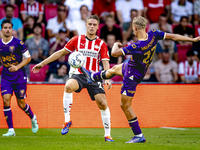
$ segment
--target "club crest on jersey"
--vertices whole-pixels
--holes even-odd
[[[95,49],[99,49],[99,46],[97,45],[94,46]]]
[[[15,46],[9,46],[9,50],[13,53],[14,49],[15,51]]]

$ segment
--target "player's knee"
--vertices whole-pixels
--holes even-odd
[[[65,87],[65,92],[68,93],[72,93],[74,91],[73,87],[68,84],[66,84]]]
[[[106,100],[100,100],[102,101],[98,101],[97,103],[99,107],[101,110],[105,110],[107,108],[107,104]]]
[[[121,105],[120,105],[122,110],[125,110],[129,108],[131,106],[125,103],[121,103]]]
[[[10,99],[8,98],[3,98],[4,106],[9,106],[10,104]]]
[[[18,100],[17,103],[18,101],[18,105],[22,110],[25,106],[25,104],[24,100]]]

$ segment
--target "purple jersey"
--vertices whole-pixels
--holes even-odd
[[[18,83],[27,82],[27,78],[24,67],[20,68],[19,70],[15,72],[11,72],[8,70],[10,66],[10,64],[17,65],[22,62],[23,57],[22,54],[27,51],[27,49],[23,42],[20,40],[16,38],[12,37],[12,38],[8,43],[4,43],[1,39],[0,42],[0,56],[3,64],[2,77],[4,79],[10,82],[14,83]]]
[[[134,75],[135,81],[139,83],[143,78],[153,58],[157,44],[158,39],[159,40],[163,40],[165,37],[165,33],[158,30],[154,30],[154,29],[146,33],[148,34],[148,38],[145,40],[138,40],[137,42],[130,45],[124,48],[122,48],[123,50],[124,55],[132,55],[131,59],[128,62],[128,71],[133,73]]]

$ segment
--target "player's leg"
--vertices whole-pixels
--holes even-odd
[[[126,117],[133,132],[135,136],[129,141],[125,143],[137,143],[146,142],[146,140],[142,133],[141,129],[140,128],[139,123],[137,119],[137,117],[133,110],[131,106],[132,102],[132,98],[134,97],[130,96],[127,96],[122,94],[121,97],[121,107]]]
[[[94,96],[97,104],[100,110],[101,114],[102,121],[104,128],[105,133],[104,138],[105,136],[105,141],[112,141],[110,142],[114,141],[111,137],[111,123],[110,119],[111,117],[109,107],[108,108],[105,94],[98,94]]]
[[[27,87],[27,83],[25,81],[24,83],[20,83],[14,84],[14,90],[17,100],[18,106],[30,117],[32,125],[32,132],[35,133],[38,131],[39,127],[37,122],[37,118],[35,114],[33,112],[30,106],[30,104],[29,106],[26,102],[25,104],[26,91]]]
[[[89,71],[82,67],[81,70],[83,72],[87,79],[88,83],[91,83],[95,81],[100,81],[105,79],[109,79],[115,76],[116,75],[123,76],[122,71],[123,64],[121,64],[113,66],[111,69],[101,71],[94,73],[89,72]]]
[[[63,129],[61,130],[61,134],[64,135],[68,133],[69,129],[70,125],[71,127],[72,121],[70,119],[71,105],[72,107],[73,97],[73,93],[71,92],[76,91],[79,89],[79,84],[77,80],[72,78],[73,79],[70,79],[66,82],[65,87],[63,98],[63,106],[64,110],[65,122],[63,126]]]
[[[9,129],[7,133],[2,135],[3,136],[15,136],[15,132],[13,126],[12,112],[10,107],[10,103],[12,94],[4,94],[6,95],[2,95],[4,107],[3,112],[4,110],[4,115],[6,119],[7,124]]]
[[[87,89],[90,96],[92,100],[95,100],[100,110],[105,133],[105,141],[115,141],[111,138],[110,134],[111,130],[110,111],[107,105],[107,103],[104,89],[103,85],[101,81],[95,82],[93,84],[89,85],[87,83]]]

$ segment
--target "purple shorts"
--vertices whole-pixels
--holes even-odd
[[[1,80],[1,94],[2,96],[6,94],[13,94],[13,90],[14,91],[17,98],[18,99],[24,99],[26,96],[27,82],[19,83],[14,83],[10,82],[3,78]]]
[[[122,73],[124,77],[123,80],[123,84],[121,90],[121,94],[126,95],[132,97],[134,96],[136,89],[136,87],[138,84],[139,83],[134,80],[135,79],[134,76],[132,68],[129,68],[128,63],[123,63],[122,68]]]

